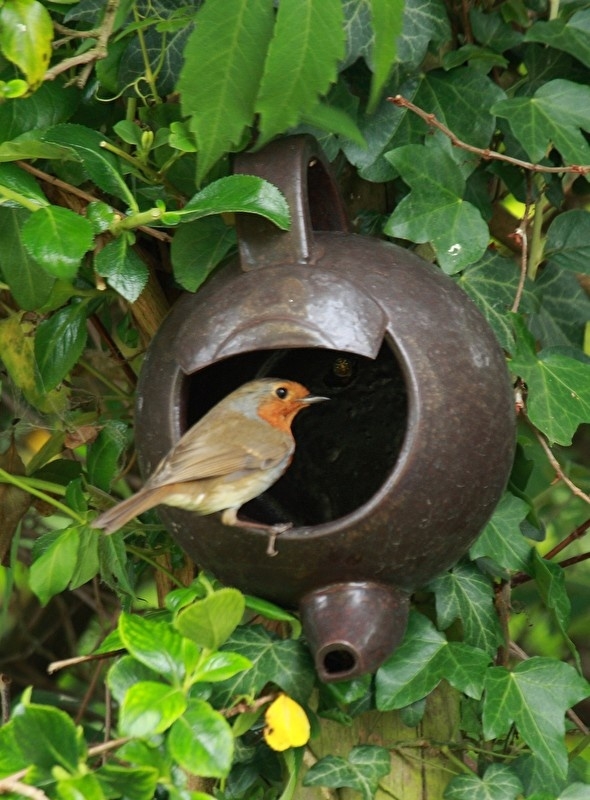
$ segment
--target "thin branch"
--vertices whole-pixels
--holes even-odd
[[[561,466],[551,450],[545,438],[532,424],[531,427],[536,437],[539,442],[556,474],[557,479],[561,480],[570,490],[575,496],[580,498],[586,503],[590,505],[590,496],[577,486],[564,472]]]
[[[430,126],[439,130],[451,140],[452,145],[477,155],[484,160],[495,160],[502,161],[533,172],[542,173],[571,173],[584,175],[590,172],[590,165],[576,165],[557,167],[551,167],[521,160],[497,152],[488,148],[480,148],[469,144],[459,139],[454,132],[438,120],[435,115],[425,111],[401,95],[386,98],[396,106],[409,109],[416,114]]]
[[[526,212],[525,215],[519,226],[515,230],[515,236],[520,240],[521,246],[520,275],[516,293],[511,310],[512,313],[517,313],[523,295],[528,269],[528,245],[527,222],[527,216]]]
[[[571,533],[547,553],[542,557],[549,561],[573,542],[579,539],[587,533],[590,528],[590,519],[587,519],[573,530]]]
[[[9,777],[0,781],[0,794],[13,793],[23,797],[29,798],[32,800],[49,800],[48,796],[40,789]]]
[[[10,690],[11,680],[9,676],[3,673],[0,673],[0,725],[6,724],[10,716]]]

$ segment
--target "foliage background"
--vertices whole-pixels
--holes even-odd
[[[590,10],[585,2],[406,0],[280,0],[209,0],[205,3],[3,0],[0,4],[0,355],[3,363],[0,510],[1,668],[14,682],[2,684],[3,709],[11,718],[0,730],[0,789],[23,797],[170,798],[304,796],[299,780],[333,794],[348,786],[368,798],[383,788],[404,745],[378,746],[359,736],[348,754],[319,757],[313,743],[328,718],[345,730],[367,709],[381,715],[400,708],[407,735],[420,728],[425,698],[443,680],[462,698],[455,734],[445,741],[430,740],[420,763],[443,764],[445,785],[428,789],[430,798],[584,798],[589,794],[587,707],[565,712],[587,696],[587,578],[583,537],[590,525],[587,458],[590,385],[587,339],[590,222],[587,175],[590,163]],[[281,193],[258,179],[231,175],[231,155],[295,130],[316,134],[332,161],[358,231],[391,238],[434,262],[473,298],[494,328],[519,389],[520,420],[517,456],[509,488],[495,515],[462,563],[433,582],[418,599],[404,643],[373,678],[319,690],[295,617],[201,575],[189,586],[188,569],[152,514],[109,539],[97,535],[89,523],[111,494],[125,495],[138,485],[132,449],[133,390],[144,349],[179,289],[195,291],[235,248],[232,212],[260,213],[286,229],[290,218]],[[262,714],[279,688],[305,707],[312,721],[312,743],[276,753],[261,737]],[[107,671],[108,698],[102,693],[103,661],[85,663],[49,679],[46,662],[89,651],[102,641],[101,651],[125,651]],[[274,620],[275,629],[241,623],[245,612]],[[143,604],[163,609],[152,615],[134,614]]]

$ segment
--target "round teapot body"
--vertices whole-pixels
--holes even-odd
[[[503,354],[490,327],[470,299],[452,280],[405,249],[371,238],[335,232],[316,232],[309,262],[266,266],[262,271],[243,272],[237,260],[219,271],[197,295],[184,295],[171,311],[148,350],[138,389],[137,444],[142,471],[148,475],[184,431],[223,396],[246,380],[268,375],[301,381],[314,393],[331,396],[331,401],[300,414],[293,429],[297,445],[293,465],[259,505],[245,508],[249,517],[266,521],[291,518],[295,528],[279,536],[277,557],[266,557],[267,536],[263,532],[224,526],[219,519],[161,506],[160,515],[174,538],[199,566],[212,571],[223,583],[294,608],[302,596],[333,583],[378,582],[409,593],[457,562],[487,522],[505,487],[514,455],[515,417],[512,390]]]

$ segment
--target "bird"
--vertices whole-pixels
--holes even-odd
[[[92,522],[92,526],[109,534],[116,532],[133,518],[160,504],[182,508],[205,516],[222,510],[221,520],[225,525],[263,530],[269,532],[268,555],[276,555],[275,541],[277,536],[292,527],[292,522],[272,525],[239,519],[238,513],[241,506],[264,492],[278,480],[288,468],[295,450],[295,442],[291,429],[294,418],[304,408],[330,398],[313,394],[299,382],[274,378],[264,378],[247,382],[221,400],[184,434],[160,462],[139,491],[101,514]]]

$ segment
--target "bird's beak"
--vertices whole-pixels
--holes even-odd
[[[310,394],[299,401],[306,404],[310,404],[329,400],[330,398],[327,397],[314,395]]]

